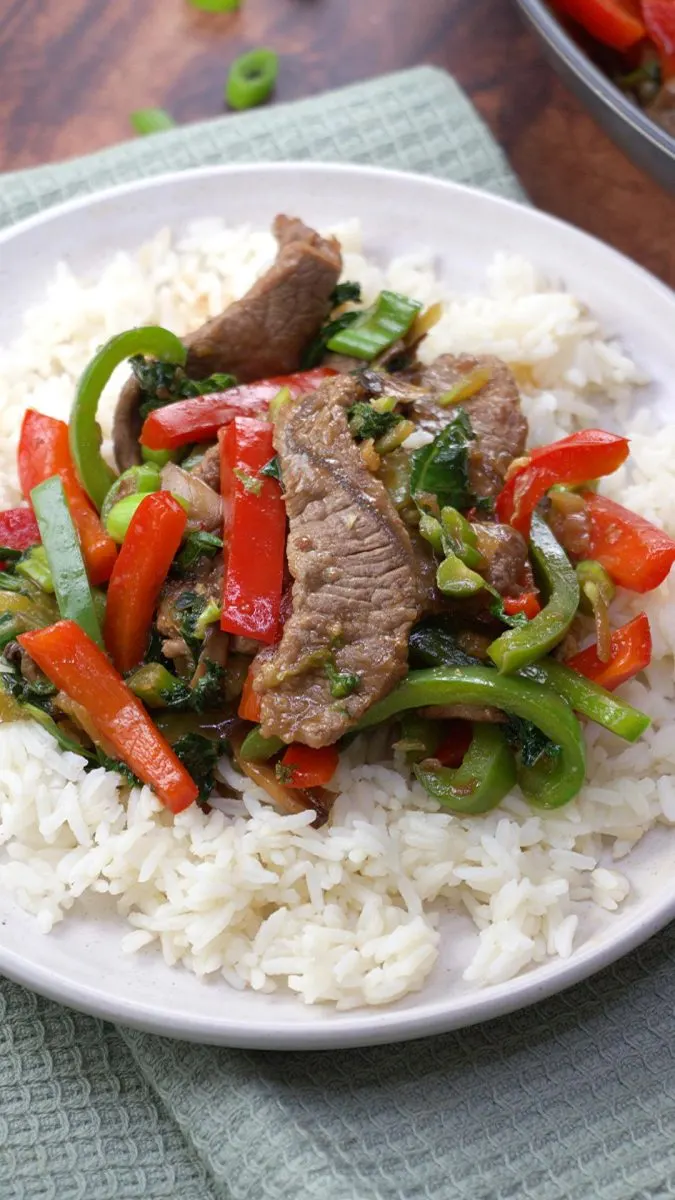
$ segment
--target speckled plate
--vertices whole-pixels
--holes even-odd
[[[675,409],[675,299],[671,293],[643,270],[599,242],[536,211],[482,193],[420,177],[357,167],[289,164],[201,170],[169,175],[111,190],[55,208],[0,235],[0,345],[18,333],[23,309],[38,299],[58,260],[65,259],[76,272],[92,274],[118,249],[132,250],[164,224],[180,231],[191,219],[219,214],[232,223],[247,221],[266,228],[277,211],[295,212],[319,226],[354,216],[362,218],[367,252],[383,261],[405,251],[433,247],[440,272],[460,290],[481,284],[487,264],[498,249],[523,253],[588,301],[611,334],[618,334],[655,380],[652,391],[655,412]],[[646,837],[622,866],[634,886],[631,897],[616,915],[591,910],[583,916],[577,951],[566,961],[554,960],[502,985],[480,990],[461,979],[476,935],[468,918],[449,917],[444,924],[441,959],[423,991],[387,1008],[337,1013],[329,1007],[306,1008],[291,996],[234,992],[222,982],[201,983],[184,969],[167,969],[157,952],[124,957],[119,944],[127,926],[101,898],[89,902],[46,937],[38,933],[34,921],[0,893],[0,971],[8,977],[65,1004],[102,1017],[157,1033],[197,1041],[258,1048],[313,1049],[382,1043],[418,1037],[479,1022],[532,1003],[583,979],[641,943],[675,916],[675,891],[672,885],[675,834],[659,828]]]

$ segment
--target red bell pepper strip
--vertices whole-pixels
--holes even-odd
[[[277,480],[258,474],[274,454],[272,425],[265,421],[238,417],[220,433],[221,457],[221,486],[226,512],[224,537],[228,548],[221,627],[227,632],[252,638],[270,644],[280,636],[280,620],[285,552],[286,514],[281,488]]]
[[[611,691],[634,676],[650,664],[652,653],[652,641],[649,623],[646,613],[641,613],[631,621],[612,633],[610,645],[610,657],[608,662],[601,662],[595,644],[580,652],[567,660],[566,665],[593,682]]]
[[[288,388],[292,398],[314,390],[327,378],[337,373],[331,368],[317,368],[309,371],[238,386],[224,392],[207,394],[171,404],[150,413],[143,426],[140,437],[141,443],[152,450],[170,450],[192,443],[206,441],[216,437],[220,428],[229,423],[237,416],[264,416],[270,403],[282,388]]]
[[[20,635],[20,643],[56,687],[85,708],[101,738],[110,743],[118,755],[142,781],[150,786],[165,805],[174,813],[179,813],[198,798],[199,789],[150,718],[142,703],[132,693],[106,656],[74,621],[62,621],[43,629]]]
[[[635,6],[622,0],[554,0],[558,9],[575,20],[600,42],[617,50],[625,50],[634,45],[645,37],[645,27],[640,19]]]
[[[132,519],[113,570],[108,588],[104,630],[104,641],[116,667],[124,675],[141,661],[146,651],[150,629],[160,591],[180,544],[187,520],[185,511],[169,492],[161,491],[150,494],[143,500]]]
[[[591,545],[589,558],[599,561],[617,585],[639,593],[650,592],[666,579],[675,560],[675,541],[651,522],[606,497],[592,493],[585,493],[586,510],[591,519]]]
[[[444,766],[456,768],[460,766],[473,740],[473,729],[470,721],[459,719],[446,722],[444,726],[445,735],[440,745],[431,757],[436,760]]]
[[[641,0],[642,14],[648,35],[655,44],[663,57],[666,66],[665,77],[669,77],[675,55],[675,3],[671,0]]]
[[[509,616],[524,614],[530,621],[542,610],[536,592],[525,592],[517,597],[504,597],[502,601],[504,612]]]
[[[32,489],[55,474],[60,475],[72,518],[77,530],[90,582],[95,585],[103,584],[109,579],[117,556],[117,546],[105,531],[95,509],[78,481],[70,453],[68,427],[65,423],[30,409],[26,413],[22,424],[18,454],[18,471],[22,492],[27,499]]]
[[[238,709],[238,716],[242,719],[258,724],[261,716],[261,695],[255,691],[253,686],[254,678],[253,671],[249,669],[242,692]]]
[[[284,752],[277,769],[278,778],[286,787],[303,789],[323,786],[329,782],[337,769],[339,758],[335,745],[315,749],[302,744],[293,744]]]
[[[496,511],[500,521],[510,524],[526,537],[529,532],[532,513],[551,487],[557,484],[577,486],[591,479],[613,473],[628,458],[629,444],[627,439],[601,430],[589,429],[569,436],[549,445],[529,450],[527,461],[515,468],[496,500]]]
[[[20,506],[0,513],[0,546],[17,551],[22,551],[40,542],[40,532],[32,508],[25,506]],[[4,569],[5,563],[0,561],[0,569]]]

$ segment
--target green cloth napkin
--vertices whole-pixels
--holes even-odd
[[[152,1200],[163,1197],[198,1200],[616,1200],[675,1197],[675,1062],[672,1050],[675,932],[671,929],[592,981],[520,1014],[455,1034],[402,1046],[310,1055],[243,1052],[196,1047],[130,1031],[67,1011],[7,982],[0,984],[0,1200]],[[219,162],[300,158],[366,162],[433,173],[518,198],[520,188],[473,110],[446,74],[424,68],[282,108],[215,121],[137,141],[76,161],[0,177],[0,223],[9,223],[77,193],[172,168]]]

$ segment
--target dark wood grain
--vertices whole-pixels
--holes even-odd
[[[4,0],[0,6],[0,169],[14,169],[69,157],[108,145],[129,136],[128,113],[135,108],[156,104],[168,108],[179,122],[214,116],[223,110],[223,82],[228,63],[246,49],[267,43],[282,55],[277,97],[286,101],[410,65],[431,62],[449,69],[467,91],[507,153],[535,204],[605,239],[675,285],[675,202],[624,158],[556,78],[509,0],[296,0],[245,0],[239,14],[202,14],[183,0],[86,0]]]

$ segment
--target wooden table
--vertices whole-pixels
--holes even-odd
[[[284,101],[411,65],[432,62],[448,69],[462,84],[489,125],[537,205],[599,235],[675,286],[675,202],[625,159],[556,78],[509,0],[244,0],[240,14],[203,14],[180,0],[0,0],[0,169],[22,168],[87,152],[129,136],[128,113],[137,107],[165,106],[179,122],[193,121],[221,113],[226,65],[243,50],[267,43],[282,56],[277,98]]]

